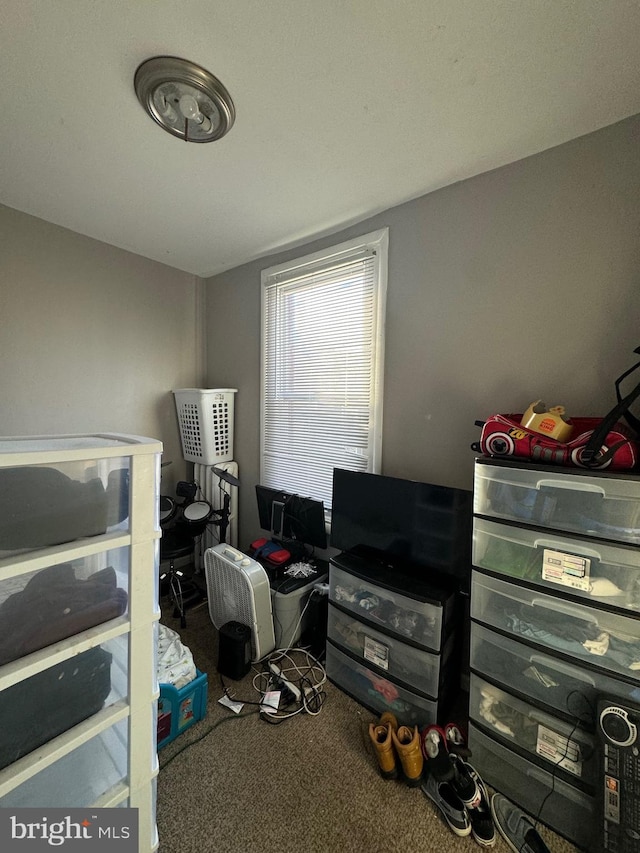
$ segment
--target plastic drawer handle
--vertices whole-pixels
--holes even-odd
[[[548,539],[541,538],[534,540],[534,545],[535,548],[542,547],[567,552],[567,547],[569,543],[565,542],[559,542]],[[570,553],[571,555],[588,557],[592,559],[596,559],[602,562],[601,554],[595,550],[584,548],[580,545],[579,548],[572,549]]]
[[[587,808],[586,803],[580,799],[579,792],[572,786],[560,780],[556,777],[554,782],[555,788],[551,790],[566,800],[571,799],[577,807],[584,809]],[[552,775],[550,771],[542,771],[532,767],[526,767],[526,775],[534,779],[548,788],[550,787],[550,780]]]
[[[583,610],[572,607],[568,604],[558,601],[551,601],[539,598],[534,598],[531,602],[533,606],[543,607],[545,609],[561,613],[571,617],[579,619],[583,621],[588,621],[598,625],[596,616],[584,612]]]
[[[563,732],[560,721],[556,720],[550,721],[549,715],[545,715],[541,712],[532,709],[526,713],[527,719],[550,730],[555,734],[560,736],[581,746],[579,730],[573,731],[570,723],[567,726]]]
[[[538,490],[543,487],[562,489],[573,491],[591,492],[598,494],[603,497],[606,497],[606,493],[603,488],[594,484],[579,482],[574,482],[573,478],[568,481],[548,479],[549,480],[539,480],[537,486]]]
[[[564,664],[560,661],[545,659],[533,654],[530,658],[530,663],[542,666],[548,669],[559,672],[581,681],[586,684],[594,688],[596,687],[596,683],[588,674]]]
[[[533,767],[526,767],[526,776],[530,777],[542,784],[546,786],[549,782],[550,773],[547,771],[538,770],[540,769]]]

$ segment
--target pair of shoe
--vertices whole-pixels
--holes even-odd
[[[483,847],[490,847],[495,844],[496,836],[487,790],[477,771],[467,763],[467,771],[472,777],[478,792],[474,806],[464,803],[450,781],[439,781],[429,773],[422,785],[422,792],[437,806],[451,830],[459,837],[471,835],[478,844]]]
[[[431,774],[438,781],[445,782],[450,780],[456,792],[465,805],[473,806],[480,795],[475,782],[468,772],[466,764],[462,756],[469,756],[471,751],[466,748],[466,743],[460,729],[454,724],[448,724],[443,728],[437,725],[429,725],[421,732],[421,747],[423,756]]]
[[[424,763],[421,747],[418,727],[399,726],[395,716],[389,712],[384,712],[377,723],[369,723],[369,736],[374,746],[380,772],[384,779],[398,778],[400,770],[408,785],[412,787],[418,786],[422,779]]]
[[[437,726],[428,726],[422,733],[421,742],[423,754],[426,760],[427,774],[422,786],[423,793],[438,807],[450,828],[457,835],[463,837],[471,834],[480,846],[489,847],[494,845],[496,837],[486,787],[476,770],[456,752],[449,752],[447,732]],[[457,745],[465,748],[465,754],[470,754],[464,744],[464,740],[460,737]]]
[[[549,849],[536,830],[533,822],[525,813],[501,794],[495,793],[491,800],[491,812],[497,828],[511,849],[517,853],[550,853]]]

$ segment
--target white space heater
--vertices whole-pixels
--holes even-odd
[[[239,544],[237,531],[238,523],[237,515],[238,511],[238,487],[228,483],[215,474],[212,467],[221,470],[238,479],[238,464],[234,461],[216,463],[215,465],[194,464],[194,480],[199,484],[202,495],[215,511],[223,508],[225,494],[230,495],[230,510],[229,523],[225,541],[235,547]],[[201,570],[204,564],[204,552],[219,543],[219,527],[209,524],[196,545],[195,563],[196,569]]]
[[[251,628],[252,662],[258,661],[275,648],[275,640],[269,579],[263,567],[256,561],[229,545],[220,544],[205,551],[204,558],[209,612],[211,620],[218,630],[227,623],[233,621],[239,622]]]

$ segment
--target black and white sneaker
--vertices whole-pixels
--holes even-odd
[[[470,820],[464,805],[453,789],[449,782],[437,781],[430,773],[421,785],[423,793],[437,806],[453,833],[461,837],[469,836],[472,830]]]
[[[456,754],[450,754],[449,757],[453,770],[453,776],[451,780],[451,785],[463,804],[469,808],[474,808],[480,803],[480,791],[476,782],[477,774],[472,775],[470,771],[472,770],[471,766]]]
[[[466,767],[467,771],[476,783],[479,793],[479,802],[473,807],[468,808],[468,814],[471,824],[471,832],[474,839],[480,846],[487,847],[495,846],[496,836],[494,822],[492,817],[491,808],[489,797],[484,783],[477,771],[467,762]]]

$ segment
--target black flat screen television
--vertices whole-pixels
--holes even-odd
[[[471,491],[374,474],[349,471],[336,468],[334,472],[330,545],[334,548],[355,553],[371,552],[380,558],[428,580],[429,575],[454,578],[459,589],[468,592],[470,587],[472,500]]]
[[[270,532],[273,538],[280,540],[286,545],[287,541],[294,540],[309,546],[323,549],[327,548],[327,540],[324,505],[321,501],[256,484],[256,493],[260,525],[261,529]]]

